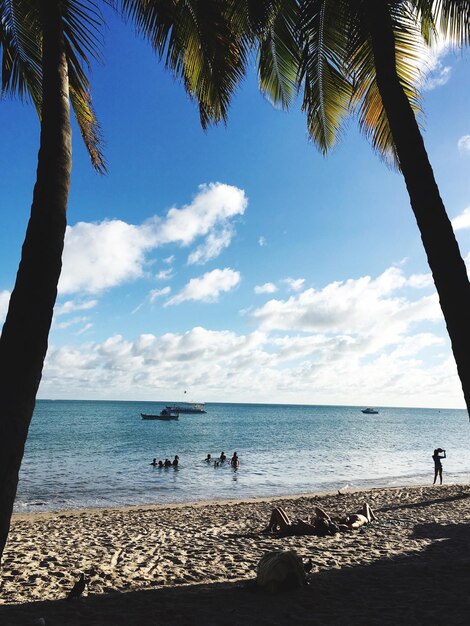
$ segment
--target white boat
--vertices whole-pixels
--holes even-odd
[[[361,412],[364,414],[378,414],[379,412],[378,410],[369,407],[369,408],[362,409]]]
[[[186,402],[176,405],[170,405],[166,407],[167,410],[184,414],[202,414],[207,412],[205,409],[205,403],[197,403]]]

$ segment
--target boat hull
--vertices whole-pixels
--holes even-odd
[[[174,411],[183,414],[203,414],[207,413],[203,406],[199,405],[191,406],[187,406],[174,405],[165,407],[169,410]]]
[[[142,414],[141,412],[141,416],[143,420],[157,420],[164,421],[177,420],[179,416],[177,415],[162,415]]]

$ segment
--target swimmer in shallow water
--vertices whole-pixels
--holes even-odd
[[[151,465],[154,467],[157,466],[158,463],[156,458],[154,458],[150,464]]]

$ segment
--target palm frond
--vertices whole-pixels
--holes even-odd
[[[412,3],[421,15],[426,16],[426,12],[431,13],[433,20],[436,26],[434,35],[441,37],[454,44],[461,46],[470,44],[470,0],[412,0]]]
[[[38,15],[31,3],[26,0],[0,0],[0,53],[1,75],[1,95],[16,96],[23,100],[30,98],[39,114],[41,99],[42,62],[41,49],[41,30]]]
[[[100,59],[100,42],[99,31],[102,21],[97,4],[91,0],[84,2],[77,0],[61,0],[60,4],[69,76],[71,103],[85,144],[89,153],[93,166],[98,172],[102,173],[107,170],[101,150],[102,142],[100,130],[91,102],[89,81],[83,68],[90,68],[90,58]],[[43,31],[39,3],[23,0],[0,0],[0,46],[2,77],[2,94],[17,95],[21,98],[30,97],[34,103],[39,116],[41,116],[42,88],[42,49]]]
[[[302,108],[307,114],[308,131],[311,139],[324,154],[334,145],[341,131],[344,119],[348,115],[352,93],[352,83],[344,68],[345,59],[347,54],[348,14],[347,2],[328,0],[305,0],[301,9],[302,55],[299,76],[299,85],[303,90],[303,99]]]
[[[62,9],[63,25],[69,78],[70,96],[72,107],[84,142],[90,157],[93,167],[100,173],[106,172],[106,165],[102,151],[102,145],[103,141],[99,124],[92,106],[89,80],[82,66],[90,68],[90,58],[101,60],[100,48],[101,50],[100,26],[104,24],[96,2],[89,1],[85,4],[77,0],[63,0],[61,4]]]
[[[273,6],[271,16],[267,18],[266,22],[259,35],[259,48],[258,71],[260,89],[269,100],[275,105],[280,104],[282,108],[287,109],[296,93],[301,54],[298,35],[299,9],[299,4],[297,0],[285,0]]]
[[[399,167],[398,157],[377,84],[373,51],[367,34],[362,25],[360,15],[356,15],[350,33],[350,52],[348,58],[348,69],[354,81],[354,92],[352,100],[352,108],[356,110],[358,116],[360,129],[369,140],[376,151],[391,167]],[[411,13],[405,5],[398,5],[390,8],[395,41],[395,60],[397,73],[402,87],[407,98],[416,115],[422,114],[420,95],[417,86],[420,80],[420,63],[423,53],[423,41],[420,36],[421,30],[415,14]]]
[[[210,122],[226,121],[231,98],[237,86],[245,73],[249,50],[248,40],[232,24],[229,19],[232,3],[219,0],[121,0],[120,5],[123,14],[134,22],[138,31],[150,41],[157,54],[165,60],[166,65],[178,79],[182,80],[188,93],[198,101],[201,123],[205,129]]]

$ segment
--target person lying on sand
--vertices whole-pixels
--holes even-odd
[[[344,517],[332,519],[327,513],[318,507],[315,507],[315,517],[309,521],[298,519],[292,523],[285,510],[280,507],[273,509],[267,528],[262,531],[265,534],[274,533],[279,536],[308,535],[325,536],[334,534],[337,532],[345,532],[355,530],[377,518],[368,504],[366,502],[360,511],[352,514],[348,514]]]

